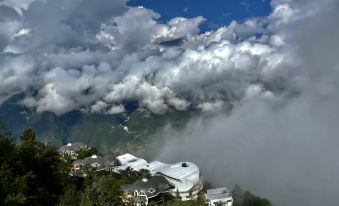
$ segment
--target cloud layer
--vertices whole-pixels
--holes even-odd
[[[184,159],[195,162],[202,168],[204,176],[214,184],[218,186],[240,184],[246,188],[255,191],[259,194],[267,197],[277,205],[336,205],[339,200],[337,193],[339,186],[337,175],[339,171],[339,165],[337,159],[339,152],[336,148],[339,144],[338,133],[339,113],[337,109],[339,102],[339,61],[336,56],[339,46],[339,29],[337,25],[339,2],[330,0],[321,2],[317,1],[272,1],[273,11],[267,20],[275,22],[268,27],[276,31],[271,36],[269,42],[280,50],[275,49],[270,58],[274,57],[280,60],[269,64],[268,73],[264,87],[254,85],[247,87],[247,92],[242,101],[234,102],[231,113],[204,117],[192,120],[184,130],[180,131],[169,128],[163,130],[166,141],[161,154],[161,158],[166,161],[174,161],[178,159]]]
[[[292,9],[286,4],[275,4],[273,14],[266,18],[252,18],[241,23],[233,22],[229,25],[210,32],[200,33],[199,25],[206,20],[202,17],[190,18],[176,17],[165,23],[158,23],[159,14],[143,7],[128,7],[124,0],[106,0],[99,4],[93,4],[90,0],[40,1],[27,1],[24,5],[16,1],[3,0],[0,4],[3,11],[0,24],[2,28],[0,36],[1,61],[0,82],[0,102],[15,94],[24,93],[25,97],[22,103],[39,111],[50,111],[60,115],[75,109],[97,112],[108,112],[127,101],[137,101],[140,107],[155,113],[162,113],[172,110],[183,110],[189,108],[199,108],[204,109],[203,105],[211,105],[217,101],[219,105],[223,102],[239,102],[251,95],[280,93],[282,88],[287,86],[284,82],[290,79],[288,70],[282,69],[287,64],[293,63],[289,53],[284,52],[284,37],[279,34],[279,29],[294,18]],[[96,109],[99,103],[102,109]]]
[[[49,111],[62,115],[73,110],[114,114],[125,111],[124,102],[137,101],[141,109],[146,109],[154,113],[164,113],[172,110],[199,109],[209,114],[207,118],[193,120],[184,131],[164,130],[164,134],[169,139],[162,155],[162,159],[173,160],[186,158],[199,164],[207,177],[216,183],[231,184],[240,183],[272,199],[280,205],[334,205],[339,201],[336,193],[339,189],[337,155],[338,136],[339,70],[338,50],[339,46],[339,28],[337,24],[339,4],[337,0],[272,0],[272,14],[266,17],[251,18],[241,22],[235,21],[228,25],[208,32],[200,32],[199,25],[205,21],[204,17],[188,18],[177,17],[163,24],[158,21],[160,14],[143,7],[128,7],[125,0],[104,0],[99,4],[89,0],[28,0],[24,1],[2,0],[0,4],[0,103],[16,94],[25,94],[21,103],[40,112]],[[213,115],[217,111],[224,111],[230,104],[233,108],[229,115]],[[172,141],[172,136],[181,137]]]

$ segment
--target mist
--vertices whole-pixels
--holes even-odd
[[[339,172],[338,151],[339,95],[338,91],[339,81],[339,61],[337,57],[339,45],[339,28],[337,24],[339,3],[334,1],[324,1],[327,7],[318,7],[317,16],[312,12],[304,14],[307,18],[290,25],[284,29],[289,47],[288,52],[292,52],[294,64],[284,65],[284,71],[288,70],[289,80],[284,82],[284,92],[275,95],[267,94],[257,94],[235,104],[231,112],[225,112],[193,119],[184,130],[175,130],[169,126],[162,131],[166,140],[159,158],[166,161],[174,161],[180,159],[196,162],[202,170],[203,176],[215,186],[227,186],[231,188],[234,184],[239,184],[244,188],[268,198],[276,205],[322,205],[330,206],[338,204],[339,180],[337,176]],[[308,9],[319,2],[313,1],[306,2],[301,1],[296,3]],[[294,92],[285,93],[289,90]]]
[[[268,198],[277,205],[337,205],[338,200],[339,180],[336,176],[339,172],[338,154],[339,112],[339,60],[338,56],[339,40],[339,2],[335,0],[271,0],[272,11],[268,16],[254,17],[231,23],[209,31],[200,31],[200,25],[207,20],[201,16],[191,18],[175,17],[166,22],[160,22],[160,13],[143,7],[131,7],[126,0],[105,0],[98,4],[88,0],[24,0],[0,0],[0,104],[19,93],[23,97],[18,103],[38,112],[52,112],[60,116],[76,109],[87,113],[115,114],[125,112],[124,102],[138,102],[138,109],[157,114],[165,114],[173,111],[198,110],[202,117],[191,119],[182,131],[169,126],[160,131],[166,142],[162,145],[159,159],[172,162],[187,160],[197,163],[201,169],[205,178],[217,186],[240,184],[245,188]]]

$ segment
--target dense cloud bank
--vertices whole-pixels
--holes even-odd
[[[128,7],[125,0],[103,0],[99,3],[89,0],[0,0],[0,103],[16,94],[25,94],[21,103],[40,112],[50,111],[60,115],[72,110],[79,109],[84,111],[114,114],[124,111],[124,101],[137,101],[140,108],[156,113],[164,113],[170,110],[200,109],[209,114],[223,110],[229,103],[234,107],[230,114],[210,116],[206,118],[193,120],[184,131],[164,130],[164,136],[177,136],[182,138],[168,141],[161,158],[172,160],[186,158],[200,164],[206,176],[214,182],[228,185],[239,183],[271,198],[280,205],[337,205],[339,184],[337,176],[339,171],[337,146],[339,142],[338,137],[339,69],[338,49],[339,45],[339,28],[337,24],[339,5],[337,0],[272,0],[272,14],[266,17],[252,18],[242,22],[235,22],[212,31],[201,33],[198,26],[206,20],[202,17],[188,18],[176,17],[165,23],[158,22],[160,14],[143,7]]]
[[[229,25],[210,32],[200,33],[199,25],[206,20],[202,17],[189,19],[177,17],[165,23],[158,23],[159,13],[140,7],[128,7],[124,0],[107,0],[97,3],[87,0],[29,0],[25,1],[3,0],[0,7],[0,48],[1,52],[0,89],[0,103],[17,93],[25,93],[24,105],[34,108],[39,112],[50,111],[60,115],[75,109],[95,112],[112,113],[124,111],[123,103],[127,101],[137,101],[140,107],[155,113],[163,113],[169,110],[184,110],[188,108],[198,108],[211,110],[221,108],[224,102],[239,102],[252,96],[263,94],[268,96],[285,92],[296,92],[297,88],[287,83],[293,77],[285,66],[295,62],[292,55],[286,51],[284,36],[279,31],[295,18],[293,9],[287,4],[273,4],[274,10],[270,16],[263,18],[252,18],[241,23],[233,22]]]
[[[205,177],[217,186],[226,185],[230,186],[238,183],[272,200],[277,205],[308,205],[312,206],[321,205],[332,206],[338,204],[339,200],[337,193],[339,189],[339,163],[337,159],[339,152],[337,148],[339,144],[339,114],[338,110],[339,100],[339,60],[337,56],[339,45],[339,28],[337,22],[339,5],[339,1],[273,1],[275,10],[269,19],[286,12],[275,25],[279,27],[278,35],[282,36],[285,42],[280,54],[285,56],[281,61],[280,65],[285,64],[278,74],[289,79],[282,82],[282,93],[269,92],[266,96],[267,91],[235,103],[231,114],[218,115],[192,120],[182,132],[167,127],[163,132],[167,141],[161,156],[162,160],[173,161],[180,159],[185,159],[196,162],[202,169]],[[285,25],[278,25],[285,21],[290,22]],[[271,75],[277,75],[277,69]],[[283,9],[277,12],[277,8]],[[283,63],[288,60],[288,64]]]

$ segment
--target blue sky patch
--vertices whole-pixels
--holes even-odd
[[[131,0],[129,3],[130,6],[143,6],[147,8],[151,9],[161,14],[160,22],[161,21],[165,22],[172,18],[177,17],[183,17],[190,18],[198,16],[202,16],[206,18],[206,22],[202,26],[202,30],[207,30],[214,29],[221,26],[227,25],[233,20],[241,21],[250,17],[267,16],[271,11],[270,0],[201,0]]]

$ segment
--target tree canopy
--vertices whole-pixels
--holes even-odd
[[[55,147],[44,144],[37,140],[35,132],[31,129],[27,129],[20,135],[20,140],[16,145],[12,140],[13,138],[6,128],[0,122],[0,205],[7,206],[112,206],[125,205],[121,197],[122,192],[120,188],[122,184],[132,184],[135,180],[150,176],[150,174],[146,169],[138,172],[128,169],[121,175],[108,172],[91,172],[85,177],[75,177],[70,175],[72,160],[70,159],[61,158]],[[245,193],[239,186],[235,186],[232,192],[235,206],[271,206],[268,200],[258,197],[247,191]],[[163,202],[167,201],[166,205],[205,205],[204,195],[199,193],[197,200],[193,200],[182,202],[176,198],[163,196]],[[81,158],[94,154],[98,154],[98,150],[94,149],[81,151]],[[151,200],[150,205],[155,205],[159,204]]]

